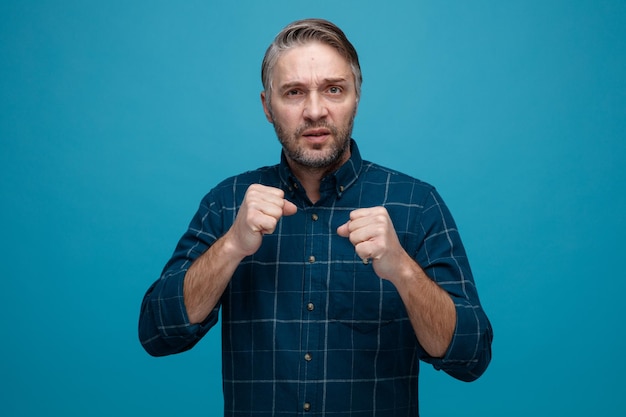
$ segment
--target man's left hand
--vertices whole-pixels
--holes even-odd
[[[383,207],[375,207],[354,210],[350,214],[350,220],[338,228],[337,232],[340,236],[348,238],[354,246],[357,254],[365,262],[372,261],[374,270],[379,277],[390,280],[399,275],[408,255],[400,244],[397,234],[387,210]]]

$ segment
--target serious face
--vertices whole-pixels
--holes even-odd
[[[354,76],[348,61],[328,45],[313,42],[287,50],[277,61],[272,73],[272,82],[271,97],[261,96],[266,117],[273,125],[289,162],[297,167],[329,170],[338,167],[350,157],[349,146],[357,104]]]

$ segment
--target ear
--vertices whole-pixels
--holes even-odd
[[[273,118],[267,102],[266,93],[265,91],[262,91],[260,95],[263,108],[265,115],[268,121],[273,124]]]

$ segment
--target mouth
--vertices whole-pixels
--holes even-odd
[[[306,140],[314,142],[321,142],[325,140],[330,136],[332,132],[326,128],[311,128],[313,129],[308,129],[303,132],[302,135]]]

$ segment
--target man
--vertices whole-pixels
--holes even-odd
[[[453,219],[433,186],[362,159],[351,134],[360,96],[361,74],[356,51],[340,29],[325,20],[310,19],[292,23],[276,36],[263,59],[261,100],[267,120],[272,123],[283,149],[280,164],[259,169],[225,180],[207,194],[159,279],[149,289],[142,304],[139,328],[140,341],[149,353],[156,356],[182,352],[194,346],[218,320],[218,311],[222,309],[223,381],[225,415],[273,416],[277,415],[388,416],[418,415],[418,372],[420,359],[464,381],[474,380],[484,372],[491,358],[492,329],[479,301],[466,255]]]

